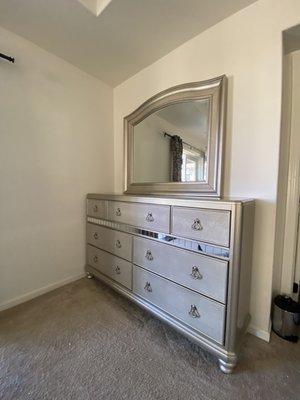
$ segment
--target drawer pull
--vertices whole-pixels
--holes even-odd
[[[96,255],[93,257],[93,260],[96,264],[98,261],[98,257]]]
[[[94,212],[98,212],[98,206],[96,205],[94,205],[93,210]]]
[[[94,239],[97,239],[95,240],[99,239],[99,236],[97,232],[96,231],[93,235]]]
[[[189,315],[193,318],[198,318],[200,317],[200,313],[198,311],[197,307],[195,305],[191,305],[190,312],[189,310]]]
[[[115,269],[115,273],[117,274],[121,274],[121,270],[119,266],[116,266]]]
[[[146,282],[145,286],[144,287],[145,291],[152,292],[152,288],[150,284],[150,282]]]
[[[116,247],[116,248],[120,249],[122,246],[120,240],[117,240],[115,245]]]
[[[152,212],[148,212],[147,216],[146,217],[146,221],[149,222],[154,222],[154,218],[152,214]]]
[[[145,257],[147,260],[152,261],[153,259],[153,258],[152,254],[150,250],[147,250]]]
[[[119,208],[117,208],[115,213],[117,217],[118,215],[118,217],[121,216],[121,209]]]
[[[190,274],[193,279],[199,279],[199,280],[203,278],[203,277],[198,268],[199,267],[194,266],[193,265],[192,270],[191,274]]]
[[[197,230],[199,231],[203,230],[203,226],[202,225],[200,219],[196,218],[191,226],[191,227],[193,230]]]

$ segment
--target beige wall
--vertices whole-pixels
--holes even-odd
[[[111,192],[113,188],[112,90],[104,84],[20,37],[0,28],[0,45],[1,51],[16,57],[16,64],[11,64],[5,61],[0,61],[0,173],[0,309],[14,304],[55,286],[73,279],[83,273],[85,228],[84,219],[84,200],[87,192]]]
[[[261,0],[218,24],[189,41],[120,85],[114,91],[115,171],[115,191],[121,193],[123,188],[123,117],[131,112],[149,97],[173,85],[191,81],[197,81],[220,75],[225,73],[229,78],[227,130],[225,166],[225,194],[233,196],[253,197],[257,199],[256,208],[251,309],[252,316],[251,331],[266,339],[268,338],[272,282],[275,227],[275,220],[280,128],[281,99],[282,41],[282,30],[300,22],[300,0]]]

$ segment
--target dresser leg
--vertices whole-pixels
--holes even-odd
[[[226,374],[231,374],[237,363],[236,361],[224,361],[223,359],[219,359],[219,367],[222,372]]]
[[[92,273],[88,271],[87,273],[86,271],[86,275],[88,279],[92,279],[93,278],[93,274]]]

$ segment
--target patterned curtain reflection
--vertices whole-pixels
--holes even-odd
[[[183,151],[183,142],[180,136],[174,135],[170,138],[170,144],[172,159],[172,181],[175,182],[180,182],[181,180],[181,173],[183,158],[182,159]]]

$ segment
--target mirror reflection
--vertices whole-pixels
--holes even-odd
[[[210,124],[210,98],[206,98],[199,100],[180,102],[167,106],[153,113],[134,126],[133,133],[133,179],[135,183],[164,182],[205,182],[207,179],[207,158]]]

